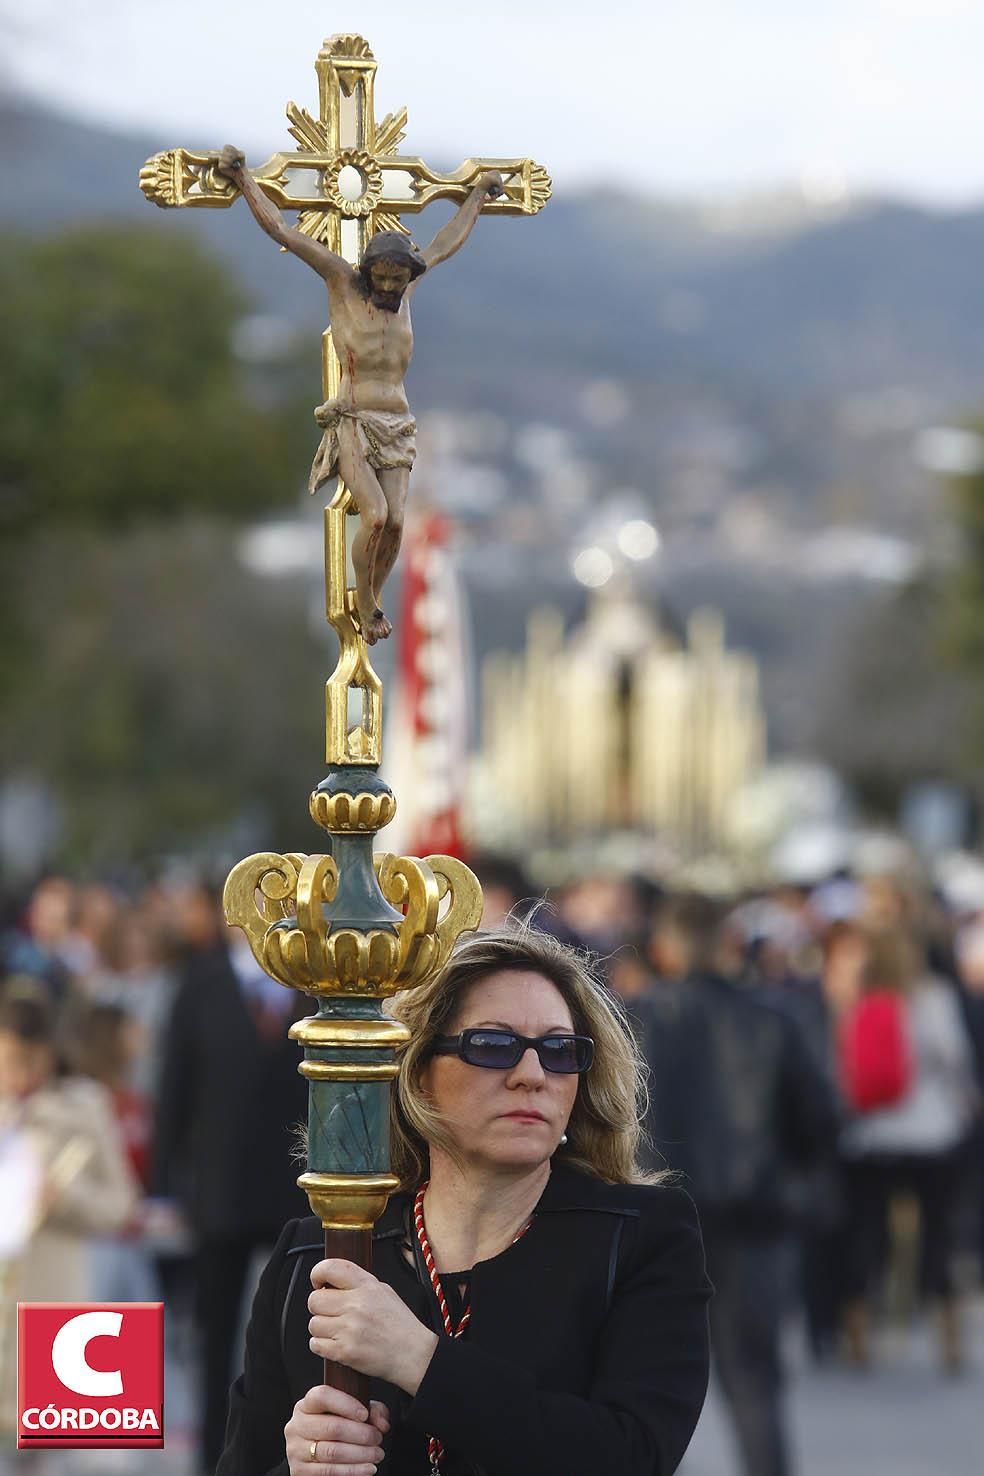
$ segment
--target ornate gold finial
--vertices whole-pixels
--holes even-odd
[[[544,167],[533,162],[529,170],[527,188],[530,213],[534,214],[539,212],[550,199],[552,190],[552,181],[550,175]]]
[[[357,33],[339,33],[325,39],[319,58],[333,58],[372,59],[373,55],[369,43]]]
[[[459,935],[478,926],[482,912],[482,893],[476,878],[463,863],[449,856],[433,856],[420,860],[383,853],[373,859],[381,893],[394,912],[395,923],[363,931],[332,922],[324,906],[337,902],[339,871],[333,857],[261,853],[242,860],[228,876],[223,898],[226,921],[243,929],[258,964],[277,981],[317,997],[361,994],[381,998],[428,979],[446,962]]]
[[[175,168],[178,157],[177,150],[167,150],[154,155],[141,168],[139,178],[140,187],[146,198],[161,208],[172,207],[178,204],[179,193],[175,183]]]

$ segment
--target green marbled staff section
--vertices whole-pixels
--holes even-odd
[[[309,1079],[308,1171],[324,1173],[385,1174],[390,1171],[390,1102],[393,1081],[338,1081]],[[380,999],[363,997],[322,999],[315,1019],[326,1022],[366,1022],[369,1026],[386,1020]],[[304,1059],[309,1062],[339,1062],[357,1066],[395,1063],[396,1053],[390,1046],[307,1046]]]
[[[309,1086],[308,1169],[312,1172],[367,1174],[388,1174],[390,1165],[390,1106],[391,1082],[350,1082],[310,1081]],[[352,1058],[352,1053],[308,1052],[308,1059]],[[360,1059],[392,1059],[392,1052],[359,1052]]]
[[[336,1019],[378,1021],[385,1019],[381,1001],[377,998],[364,996],[331,996],[320,1000],[316,1017],[327,1021]]]

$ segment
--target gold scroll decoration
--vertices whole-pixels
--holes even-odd
[[[406,914],[393,933],[382,929],[363,932],[348,928],[332,928],[322,905],[333,901],[339,879],[336,864],[330,856],[281,855],[265,852],[246,858],[233,869],[227,880],[223,897],[226,922],[243,929],[256,960],[267,973],[285,985],[319,997],[361,994],[382,998],[431,978],[446,962],[459,935],[478,928],[482,913],[482,891],[476,878],[462,862],[450,856],[436,855],[420,860],[383,853],[373,858],[383,897]]]

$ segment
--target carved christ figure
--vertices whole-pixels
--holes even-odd
[[[311,493],[338,473],[350,491],[361,520],[352,547],[358,617],[364,639],[370,644],[391,634],[392,626],[380,607],[380,592],[399,552],[410,472],[416,453],[416,423],[409,410],[403,380],[412,355],[413,339],[409,301],[418,277],[459,250],[472,230],[485,201],[503,193],[502,175],[485,173],[454,215],[422,253],[399,231],[383,231],[370,238],[358,267],[285,222],[280,212],[245,169],[245,154],[228,145],[218,157],[217,171],[237,185],[257,222],[270,237],[312,267],[328,285],[331,329],[341,371],[338,396],[317,408],[315,416],[324,433],[308,479]]]

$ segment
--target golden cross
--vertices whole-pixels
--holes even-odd
[[[374,108],[374,85],[377,63],[367,43],[361,36],[345,34],[326,39],[316,61],[320,99],[319,117],[291,102],[286,109],[291,133],[300,147],[290,152],[277,152],[252,175],[278,207],[300,211],[296,226],[355,263],[370,236],[381,229],[403,229],[400,215],[419,212],[435,199],[463,200],[484,172],[497,169],[504,177],[505,192],[483,208],[490,213],[531,215],[540,210],[550,197],[551,182],[545,169],[530,159],[470,158],[451,174],[436,173],[420,158],[396,153],[407,119],[406,107],[376,123]],[[157,153],[141,170],[140,185],[147,198],[159,206],[228,207],[239,190],[215,171],[215,154],[196,153],[180,148]],[[315,173],[315,192],[294,191],[292,174]],[[348,189],[342,171],[352,169],[362,186]],[[357,228],[355,237],[343,228],[347,222]]]
[[[550,198],[551,182],[546,170],[531,159],[469,158],[452,174],[435,173],[421,158],[397,153],[408,114],[404,107],[377,123],[374,106],[375,59],[366,40],[355,34],[339,34],[325,41],[316,61],[320,102],[318,118],[291,101],[286,112],[297,149],[276,153],[251,175],[271,200],[281,208],[298,211],[297,227],[356,265],[372,235],[381,230],[406,230],[400,216],[419,212],[436,199],[462,202],[486,171],[496,170],[503,176],[504,193],[483,205],[483,213],[535,215]],[[345,516],[353,504],[341,481],[326,514],[326,614],[340,640],[339,663],[327,686],[327,759],[336,763],[379,763],[381,756],[381,688],[354,618],[352,590],[347,589]],[[216,170],[217,155],[178,148],[156,154],[141,168],[140,186],[147,199],[162,207],[228,208],[241,191]],[[327,401],[338,393],[339,366],[329,330],[323,335],[323,396]],[[349,727],[349,693],[362,693],[362,720]]]

